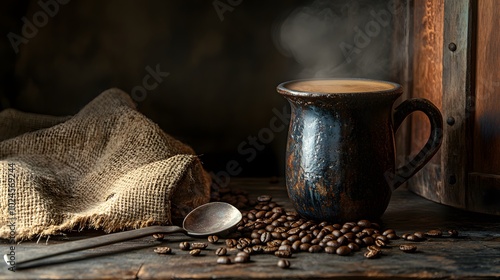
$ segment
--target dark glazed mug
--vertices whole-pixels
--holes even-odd
[[[288,194],[297,212],[306,218],[321,221],[338,222],[380,218],[388,206],[392,191],[402,184],[424,166],[438,150],[441,144],[443,123],[441,113],[432,103],[424,99],[410,99],[403,102],[393,111],[393,104],[403,91],[401,85],[383,81],[360,79],[322,79],[318,80],[299,80],[281,83],[276,90],[287,99],[291,106],[291,118],[287,143],[285,176]],[[394,134],[405,118],[414,111],[421,111],[428,116],[431,126],[431,131],[429,139],[423,148],[412,160],[401,167],[396,168],[395,145]]]

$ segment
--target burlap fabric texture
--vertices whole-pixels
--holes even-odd
[[[121,90],[109,89],[98,96],[75,115],[70,117],[55,117],[24,113],[10,109],[0,112],[0,238],[12,238],[14,233],[16,241],[57,234],[71,229],[100,228],[108,232],[142,227],[154,224],[171,224],[173,219],[180,219],[195,207],[210,201],[210,178],[203,169],[200,161],[191,148],[163,132],[157,125],[136,110],[131,98]]]

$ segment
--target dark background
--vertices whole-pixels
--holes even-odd
[[[374,20],[372,13],[388,10],[388,1],[353,0],[349,1],[252,1],[248,0],[184,1],[91,1],[73,0],[63,4],[54,0],[20,1],[11,0],[0,3],[0,30],[3,36],[0,45],[1,70],[0,108],[12,107],[23,111],[54,115],[72,115],[103,91],[111,87],[117,87],[132,95],[140,111],[159,125],[168,133],[193,147],[200,156],[206,169],[215,173],[226,170],[226,163],[235,159],[242,168],[238,176],[279,176],[283,174],[284,158],[287,129],[269,134],[270,123],[276,116],[276,111],[289,110],[285,101],[274,89],[278,83],[292,79],[315,77],[358,77],[394,80],[393,54],[401,51],[394,47],[393,34],[399,27],[394,25],[394,18],[371,37],[369,42],[347,59],[340,47],[342,42],[355,47],[356,28],[365,29],[367,23]],[[147,67],[169,73],[156,87],[141,95],[133,95],[134,87],[142,85],[144,77],[148,74]],[[27,20],[36,26],[36,33],[18,46],[18,53],[9,36],[23,36],[23,26]],[[54,15],[49,15],[39,3],[50,4]],[[36,16],[39,12],[48,14],[46,22]],[[257,144],[251,144],[251,139],[257,139]]]

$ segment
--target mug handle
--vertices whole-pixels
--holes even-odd
[[[405,182],[424,166],[436,153],[441,145],[443,137],[443,123],[442,116],[438,108],[428,100],[419,98],[405,100],[397,107],[393,115],[394,125],[394,131],[396,132],[406,117],[416,111],[420,111],[426,114],[431,124],[431,132],[428,141],[415,157],[403,166],[396,169],[394,174],[389,174],[392,180],[391,188],[395,189]]]

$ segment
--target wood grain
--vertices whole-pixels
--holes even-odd
[[[467,104],[467,100],[471,98],[472,76],[472,4],[470,0],[445,0],[444,21],[443,64],[443,119],[453,118],[456,122],[452,125],[445,125],[441,156],[443,177],[443,188],[441,201],[448,205],[460,207],[465,207],[465,191],[467,184],[467,149],[470,145],[467,134],[468,125],[470,121]],[[455,44],[456,50],[450,47],[450,44]]]
[[[442,80],[443,38],[444,0],[433,1],[429,0],[414,0],[413,27],[413,59],[412,63],[413,67],[413,82],[412,97],[419,98],[426,98],[436,105],[440,109],[442,109]],[[441,149],[426,166],[411,179],[408,183],[408,187],[413,191],[423,196],[436,201],[440,201],[439,195],[442,191],[441,162]],[[425,115],[417,112],[412,115],[411,130],[411,156],[415,155],[425,144],[430,133],[430,125]],[[428,182],[433,182],[432,186]]]
[[[292,265],[290,269],[279,269],[276,265],[278,258],[271,255],[254,255],[251,262],[245,264],[217,265],[214,251],[223,244],[224,240],[217,244],[210,244],[200,257],[189,256],[189,252],[178,250],[179,241],[206,241],[202,239],[195,239],[181,235],[168,236],[165,241],[155,241],[149,237],[95,249],[70,256],[74,261],[55,264],[11,272],[5,268],[0,270],[0,279],[124,279],[295,279],[312,278],[316,279],[345,278],[431,279],[444,278],[488,278],[500,277],[500,217],[482,215],[455,209],[428,201],[400,187],[394,192],[391,202],[381,221],[384,228],[393,228],[400,234],[419,230],[440,229],[457,229],[460,233],[459,238],[439,238],[417,243],[418,252],[414,254],[406,254],[395,248],[385,249],[385,255],[378,259],[370,260],[364,258],[360,252],[344,257],[322,253],[315,254],[305,253],[296,253],[290,260]],[[252,200],[262,194],[271,194],[274,200],[289,210],[293,210],[287,196],[284,183],[272,184],[266,179],[232,179],[232,187],[246,190]],[[49,247],[43,243],[27,242],[17,245],[18,251],[36,248],[43,250],[50,250],[50,245],[100,234],[103,232],[86,231],[69,233],[66,240],[60,237],[54,237],[49,240]],[[170,246],[173,250],[173,255],[159,255],[153,252],[155,246]],[[404,242],[400,240],[392,244],[396,245]],[[64,261],[66,257],[61,256],[59,260]],[[230,251],[232,257],[237,251]]]
[[[499,110],[500,102],[500,36],[497,31],[500,25],[500,10],[498,6],[499,2],[495,0],[479,0],[477,10],[477,26],[476,30],[477,34],[476,57],[476,89],[475,104],[471,113],[474,118],[474,127],[472,137],[474,141],[473,148],[473,163],[472,170],[475,172],[500,175],[500,112]]]

